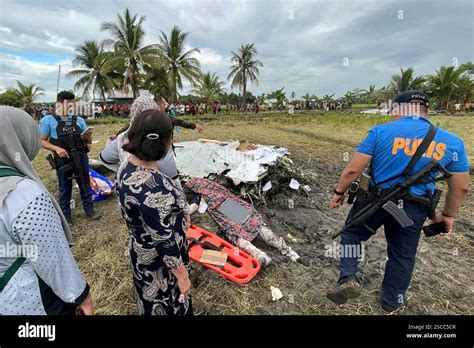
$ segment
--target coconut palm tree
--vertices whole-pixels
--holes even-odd
[[[335,94],[330,94],[332,95],[324,95],[322,98],[322,100],[329,103],[329,102],[333,102],[334,100],[333,98]]]
[[[473,99],[474,93],[474,80],[467,74],[463,74],[459,79],[457,83],[457,87],[454,93],[453,97],[460,102],[464,102],[462,103],[468,102]]]
[[[44,92],[43,94],[44,89],[34,84],[27,85],[17,80],[16,82],[17,82],[18,87],[14,90],[20,99],[21,103],[24,105],[28,105],[32,103],[38,97],[44,94]]]
[[[457,68],[453,66],[447,67],[444,66],[437,70],[435,75],[428,75],[427,86],[428,93],[436,99],[437,99],[439,103],[438,107],[444,110],[449,108],[449,104],[458,88],[460,81],[461,77],[466,70]]]
[[[144,37],[145,33],[143,29],[144,16],[132,15],[127,8],[123,15],[117,14],[117,22],[103,22],[100,30],[110,32],[111,38],[104,40],[104,45],[113,47],[113,52],[105,53],[107,61],[104,67],[106,71],[115,71],[123,74],[122,83],[122,88],[124,92],[128,92],[130,86],[134,99],[138,96],[142,81],[142,74],[145,68],[151,65],[156,59],[159,53],[156,45],[151,45],[143,46]]]
[[[82,97],[86,97],[92,89],[93,98],[95,99],[95,95],[97,94],[106,102],[106,93],[111,93],[117,86],[115,79],[120,77],[120,75],[111,71],[106,70],[104,66],[106,62],[106,55],[104,52],[103,45],[99,45],[96,41],[91,40],[85,42],[76,49],[76,56],[73,61],[73,66],[79,66],[79,69],[72,70],[65,76],[70,78],[75,77],[79,77],[74,86],[74,89],[83,89]]]
[[[357,97],[357,95],[352,91],[347,91],[343,97],[342,98],[344,101],[350,103],[352,105],[355,101]]]
[[[390,83],[391,88],[393,89],[395,93],[398,93],[414,89],[420,89],[423,84],[426,80],[423,76],[414,77],[414,71],[412,67],[408,67],[406,70],[400,69],[400,74],[396,74],[392,75]]]
[[[208,73],[201,74],[195,83],[194,87],[190,92],[198,95],[208,103],[209,102],[216,98],[219,94],[223,92],[223,82],[221,82],[215,73],[206,72]]]
[[[242,95],[245,96],[247,91],[247,85],[249,81],[253,84],[258,85],[259,68],[264,67],[263,63],[255,58],[257,51],[254,44],[246,44],[241,46],[237,52],[232,51],[231,62],[232,62],[231,71],[226,79],[230,80],[232,78],[231,88],[237,87],[242,90]]]
[[[192,55],[200,52],[199,48],[193,48],[187,51],[185,47],[185,42],[189,34],[181,31],[177,26],[174,26],[171,31],[169,37],[161,30],[160,41],[158,45],[159,53],[165,67],[171,87],[174,99],[177,103],[178,97],[178,89],[183,88],[183,78],[194,84],[201,76],[199,61]]]
[[[155,63],[152,63],[151,66],[145,68],[145,73],[143,77],[144,83],[144,88],[148,90],[151,94],[156,95],[167,97],[172,97],[172,89],[170,81],[169,81],[167,72],[165,67],[161,63],[161,59]]]
[[[284,102],[287,102],[288,100],[285,92],[283,92],[284,87],[280,88],[282,89],[276,90],[273,95],[273,96],[277,103],[277,106],[280,110],[283,106]]]
[[[369,103],[373,101],[374,98],[373,98],[376,91],[376,89],[375,85],[370,85],[368,89],[363,89],[362,91],[362,95],[361,95],[365,100],[365,101]]]

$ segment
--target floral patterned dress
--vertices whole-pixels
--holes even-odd
[[[126,160],[120,167],[117,174],[118,179],[117,192],[121,209],[122,215],[126,222],[129,230],[129,247],[132,266],[134,283],[138,298],[139,315],[192,315],[192,304],[189,296],[182,304],[178,301],[180,293],[177,280],[170,270],[179,268],[183,263],[188,269],[189,261],[185,233],[186,229],[183,211],[186,201],[185,194],[179,189],[175,187],[172,180],[155,169],[142,168]]]

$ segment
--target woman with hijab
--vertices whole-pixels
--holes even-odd
[[[181,187],[177,187],[173,181],[159,170],[156,163],[169,151],[172,142],[173,124],[168,115],[159,110],[146,110],[138,115],[128,131],[127,140],[122,149],[131,155],[121,164],[117,173],[118,182],[117,191],[122,213],[129,230],[129,246],[135,289],[138,296],[139,315],[192,315],[192,307],[189,295],[191,285],[188,275],[189,259],[186,242],[186,227],[190,225],[186,220],[184,212],[186,197]]]
[[[66,221],[57,203],[47,190],[30,163],[40,151],[40,137],[39,128],[34,120],[24,111],[8,106],[0,106],[0,128],[2,132],[0,139],[0,250],[4,250],[0,256],[0,315],[65,315],[82,314],[91,315],[93,311],[89,287],[72,256],[69,246],[71,242],[71,234]]]
[[[141,96],[135,99],[130,109],[130,124],[122,129],[119,133],[116,138],[108,141],[105,147],[100,154],[101,161],[110,169],[116,171],[121,162],[127,159],[129,156],[122,148],[123,144],[127,142],[127,135],[129,126],[133,124],[135,117],[144,110],[153,109],[155,110],[159,108],[153,98],[146,96]],[[174,156],[171,148],[169,150],[165,157],[159,161],[157,163],[158,168],[166,175],[176,181],[178,175]]]

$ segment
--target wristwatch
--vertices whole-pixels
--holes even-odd
[[[346,193],[345,192],[341,192],[337,191],[336,187],[333,191],[336,195],[342,196]]]

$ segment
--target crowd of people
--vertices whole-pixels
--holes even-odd
[[[0,243],[20,248],[30,244],[38,246],[37,255],[23,255],[0,258],[0,274],[9,276],[0,288],[0,314],[94,314],[89,285],[79,269],[70,251],[72,218],[69,203],[73,178],[78,182],[86,215],[94,221],[101,218],[91,201],[90,192],[80,187],[89,180],[80,177],[80,173],[88,173],[88,156],[92,142],[91,131],[82,117],[68,114],[61,108],[42,118],[40,127],[28,113],[14,107],[0,106],[0,215]],[[192,315],[191,282],[189,275],[189,259],[185,230],[190,227],[192,210],[179,180],[173,149],[173,132],[177,124],[202,132],[202,125],[170,117],[170,108],[165,98],[140,96],[130,105],[130,123],[109,139],[100,156],[104,164],[117,166],[117,195],[122,216],[129,232],[129,254],[139,315]],[[415,171],[425,166],[433,155],[451,173],[443,213],[436,214],[435,221],[444,223],[447,236],[453,231],[454,217],[466,197],[469,178],[468,162],[462,139],[439,128],[432,137],[437,144],[425,159],[419,152],[417,161],[412,164],[411,156],[399,141],[424,138],[427,128],[433,128],[427,117],[429,100],[421,91],[400,94],[400,102],[413,103],[423,97],[424,104],[419,114],[396,113],[393,122],[373,127],[360,145],[342,175],[330,203],[332,208],[339,208],[344,200],[346,191],[372,161],[371,176],[379,179],[363,198],[358,196],[349,216],[363,209],[372,195],[400,183],[403,175],[396,174],[409,165]],[[405,213],[415,222],[407,227],[398,225],[384,212],[378,211],[367,225],[357,225],[342,231],[341,246],[358,246],[372,235],[383,224],[388,244],[388,259],[381,291],[381,307],[390,313],[405,305],[405,294],[412,275],[421,228],[427,217],[427,208],[419,202],[430,198],[435,185],[432,181],[413,186],[413,192],[402,197]],[[361,285],[357,273],[358,257],[341,255],[339,284],[326,295],[335,303],[342,304],[360,294]],[[57,164],[59,203],[53,198],[37,174],[31,162],[37,155],[41,147],[51,152]],[[300,257],[264,227],[262,238],[295,260]],[[58,102],[74,105],[74,94],[65,91],[58,94]],[[248,250],[253,249],[242,230],[244,241]],[[323,104],[315,107],[329,108],[338,106]],[[217,105],[210,107],[219,112]]]
[[[128,118],[130,111],[130,103],[122,103],[116,102],[112,104],[104,103],[98,103],[84,104],[88,107],[78,108],[77,115],[85,119],[92,118],[99,118],[103,116],[116,116],[124,118]],[[44,116],[52,114],[55,112],[55,103],[30,103],[25,106],[25,111],[37,121],[40,121]]]

